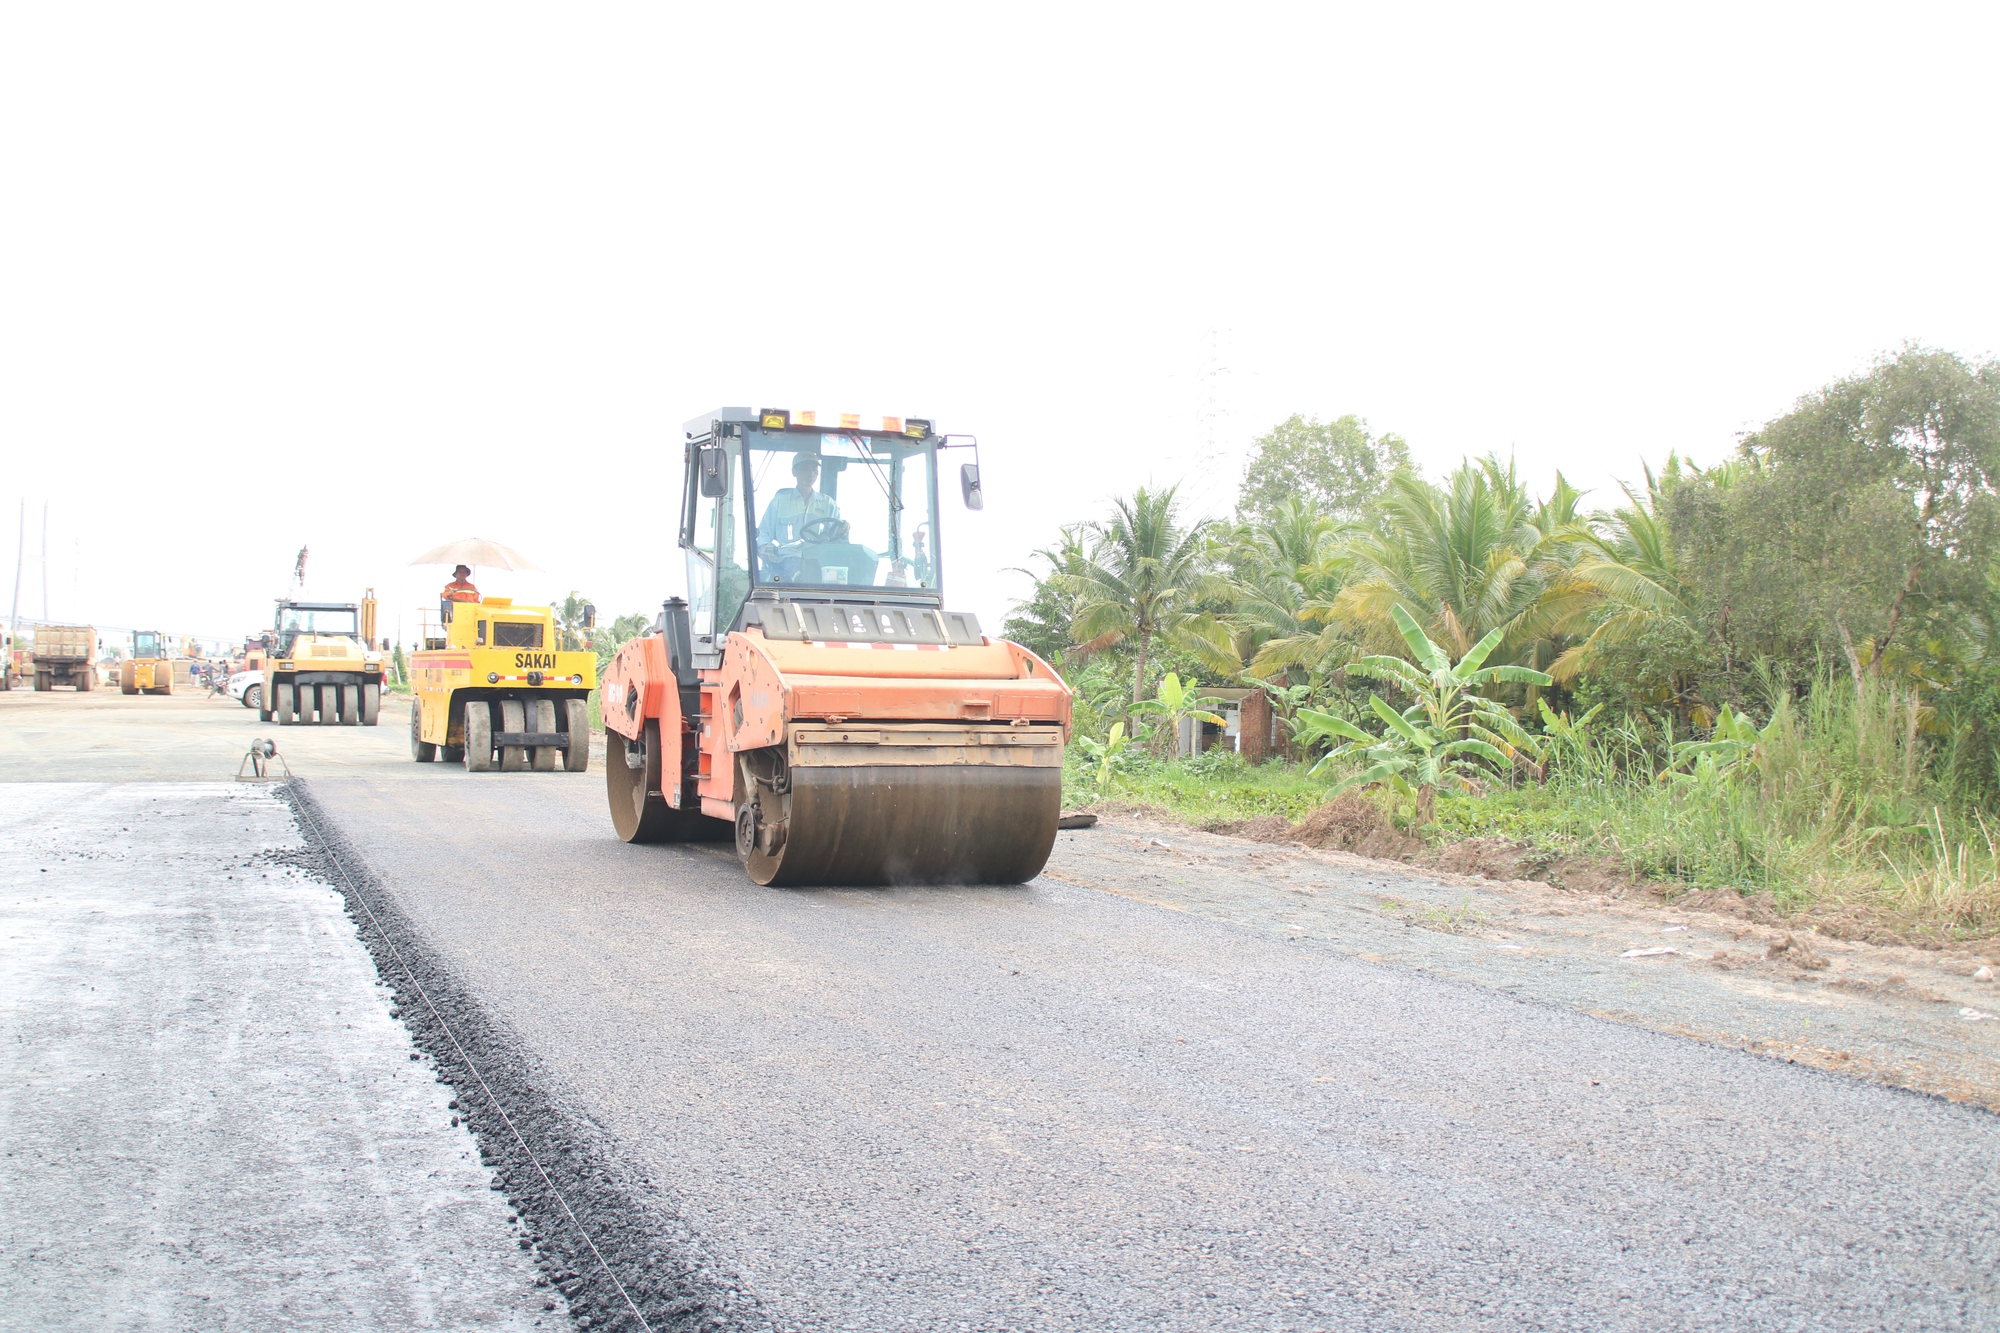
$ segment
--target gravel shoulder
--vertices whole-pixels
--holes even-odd
[[[8,1159],[0,1177],[0,1329],[541,1328],[558,1324],[504,1201],[447,1104],[453,1096],[391,1016],[389,999],[335,892],[282,863],[302,845],[288,808],[265,789],[170,783],[114,784],[0,783],[0,1002],[0,1134]]]
[[[1290,938],[1315,940],[1352,955],[1570,1006],[1599,1016],[2000,1110],[2000,985],[1973,980],[1975,970],[2000,958],[1827,938],[1712,913],[1567,891],[1529,880],[1504,881],[1425,870],[1338,852],[1275,846],[1134,817],[1108,817],[1093,828],[1062,833],[1046,874],[1053,879]]]

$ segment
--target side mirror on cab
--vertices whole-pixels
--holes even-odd
[[[964,506],[970,510],[981,510],[983,506],[983,497],[978,463],[969,463],[961,466],[961,489]]]
[[[594,604],[586,603],[583,608],[582,627],[586,629],[594,629],[596,622]]]
[[[719,447],[703,447],[698,450],[696,463],[699,474],[701,495],[708,498],[719,498],[729,495],[729,481],[728,458],[726,451]]]

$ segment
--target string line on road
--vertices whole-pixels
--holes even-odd
[[[650,1325],[581,1222],[478,1069],[447,1020],[443,1017],[360,889],[354,884],[332,842],[328,839],[303,798],[291,803],[310,830],[314,840],[341,878],[353,900],[360,903],[369,920],[466,1067],[579,1235],[645,1333],[653,1333]]]

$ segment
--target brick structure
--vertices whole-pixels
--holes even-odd
[[[1241,756],[1247,764],[1260,764],[1272,758],[1273,712],[1269,695],[1263,689],[1253,689],[1241,701],[1239,731]]]

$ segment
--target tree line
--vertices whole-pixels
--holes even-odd
[[[1004,627],[1008,635],[1060,664],[1095,716],[1121,716],[1168,671],[1270,690],[1287,711],[1363,717],[1357,663],[1387,654],[1422,663],[1405,618],[1454,663],[1497,634],[1484,662],[1526,670],[1481,687],[1530,729],[1597,707],[1670,757],[1674,744],[1833,678],[1908,701],[1913,754],[1982,800],[2000,785],[2000,391],[2000,364],[1913,345],[1805,396],[1709,467],[1675,453],[1642,469],[1610,507],[1594,507],[1559,473],[1537,492],[1498,454],[1471,458],[1436,480],[1411,467],[1407,443],[1350,415],[1328,423],[1295,415],[1256,441],[1231,519],[1189,522],[1177,486],[1145,486],[1113,501],[1105,517],[1066,526],[1033,559],[1034,589]]]

